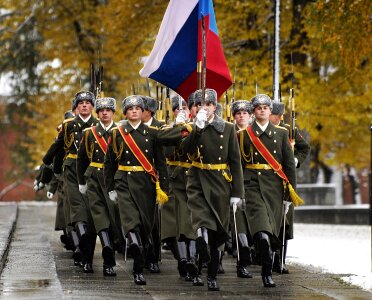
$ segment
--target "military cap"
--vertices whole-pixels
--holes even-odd
[[[143,112],[144,108],[144,103],[142,97],[138,95],[133,95],[126,97],[122,102],[122,109],[124,114],[126,114],[126,112],[130,107],[137,106],[141,108]]]
[[[249,101],[245,100],[237,100],[232,103],[231,108],[232,115],[235,116],[236,113],[240,111],[245,111],[249,113],[250,115],[252,112],[251,104]]]
[[[88,91],[81,91],[77,93],[76,93],[74,98],[76,103],[76,106],[81,102],[85,100],[91,102],[92,106],[94,106],[95,99],[95,95],[92,92]]]
[[[272,101],[270,97],[268,95],[264,94],[256,94],[251,100],[252,112],[257,106],[262,105],[266,105],[270,107],[270,110],[272,110]]]
[[[275,115],[283,115],[285,110],[285,108],[284,103],[276,101],[273,101],[273,106],[272,111],[271,113]]]
[[[144,109],[149,111],[153,113],[155,113],[158,107],[158,103],[157,100],[151,97],[147,96],[141,96],[143,100],[144,104]]]
[[[74,118],[75,117],[74,113],[70,110],[68,112],[67,110],[64,114],[64,118],[65,120],[70,118]]]
[[[77,105],[75,98],[75,96],[72,100],[71,107],[71,111],[74,111],[76,109]]]
[[[101,98],[97,98],[95,102],[95,105],[96,113],[98,113],[98,111],[105,108],[110,109],[114,112],[116,111],[116,99],[109,97],[103,97]]]
[[[217,92],[213,89],[206,88],[205,91],[205,103],[212,103],[216,105],[217,105]],[[200,90],[195,91],[195,103],[196,105],[201,103],[202,101],[202,89],[198,89]]]
[[[179,109],[179,102],[180,96],[178,95],[174,95],[176,96],[173,96],[171,100],[172,100],[172,111],[175,111],[178,107]],[[182,100],[182,106],[188,105],[187,104],[186,102],[183,98]]]
[[[188,108],[191,109],[191,108],[195,103],[195,92],[194,92],[190,94],[188,98]]]

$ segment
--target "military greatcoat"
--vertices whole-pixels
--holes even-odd
[[[104,151],[95,137],[92,130],[94,128],[98,137],[103,138],[102,143],[107,145],[108,137],[108,130],[107,132],[99,122],[99,125],[84,130],[80,148],[79,147],[77,162],[77,172],[79,184],[83,185],[87,183],[87,196],[89,200],[89,204],[96,231],[98,234],[101,230],[110,229],[116,242],[120,242],[120,221],[119,224],[116,217],[115,208],[116,205],[109,199],[107,191],[104,184],[103,167],[105,153]],[[114,123],[110,129],[114,127]]]
[[[279,234],[283,215],[283,201],[284,195],[283,180],[271,169],[260,169],[248,168],[249,165],[268,165],[266,161],[250,140],[247,130],[241,130],[239,133],[239,142],[242,156],[242,160],[244,171],[244,180],[246,207],[250,232],[254,236],[257,232],[264,231],[270,234],[272,239],[272,245],[274,249],[280,246]],[[294,155],[289,140],[288,131],[281,127],[272,125],[270,121],[264,133],[260,128],[255,121],[251,126],[255,134],[266,147],[274,158],[281,164],[284,172],[294,188],[296,183]]]
[[[294,135],[294,157],[298,159],[298,162],[296,167],[299,168],[303,163],[306,159],[310,153],[310,146],[306,140],[303,137],[299,131],[298,128],[295,128]],[[287,214],[286,219],[286,239],[293,239],[293,233],[294,213],[294,209],[293,205],[291,205]],[[281,121],[278,126],[280,126],[287,129],[289,132],[290,128],[290,125],[285,123]]]
[[[230,203],[230,197],[244,198],[242,171],[240,160],[240,153],[237,141],[236,131],[233,124],[226,122],[215,114],[213,121],[202,130],[198,129],[195,125],[192,131],[181,143],[181,148],[193,161],[192,165],[187,176],[187,187],[188,204],[191,214],[192,225],[194,232],[201,227],[217,232],[217,246],[221,245],[229,238],[228,231],[230,217],[229,213]]]
[[[65,153],[65,158],[63,163],[64,173],[64,181],[66,200],[68,202],[70,209],[70,220],[73,226],[77,222],[89,222],[91,218],[88,201],[89,200],[79,192],[76,168],[77,151],[78,151],[83,130],[97,124],[98,120],[92,116],[85,123],[78,115],[74,118],[68,119],[63,122],[61,130],[55,142],[51,146],[43,159],[44,164],[50,165],[53,161],[53,158],[63,149]]]
[[[125,142],[117,126],[110,131],[109,142],[104,164],[104,174],[106,187],[108,191],[116,190],[118,195],[118,201],[121,223],[126,235],[130,230],[135,230],[141,234],[143,238],[143,242],[147,243],[153,227],[156,213],[155,206],[156,193],[154,180],[150,174],[146,172],[137,170],[141,164]],[[142,122],[136,130],[125,120],[121,126],[126,135],[130,134],[143,153],[158,172],[160,181],[160,185],[163,191],[168,191],[168,176],[166,167],[159,167],[159,161],[164,161],[164,154],[161,147],[157,141],[157,128],[146,126]],[[121,170],[121,166],[129,169]]]

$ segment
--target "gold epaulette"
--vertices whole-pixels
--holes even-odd
[[[185,126],[188,132],[191,133],[193,129],[193,128],[192,124],[194,123],[188,123],[186,124],[185,125]]]
[[[156,130],[159,130],[159,127],[148,125],[148,128]]]
[[[288,129],[284,127],[278,125],[274,125],[275,127],[280,129],[288,131]]]
[[[114,127],[109,130],[112,131],[119,128],[118,127],[118,126]]]
[[[234,125],[232,122],[224,120],[226,123]]]
[[[92,127],[88,127],[88,128],[83,129],[83,132],[88,131],[92,129]]]
[[[69,118],[65,120],[64,119],[63,124],[64,124],[74,120],[76,118]]]

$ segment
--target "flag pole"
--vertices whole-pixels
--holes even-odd
[[[206,79],[206,36],[205,23],[205,19],[203,15],[201,15],[202,25],[202,62],[201,75],[201,79],[202,99],[202,107],[205,103],[205,99]]]
[[[275,101],[279,101],[279,84],[280,78],[279,80],[280,74],[280,60],[279,56],[280,50],[280,0],[275,0],[275,11],[274,16],[275,14],[274,31],[274,53],[273,74],[273,100]]]

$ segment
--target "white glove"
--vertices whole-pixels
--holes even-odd
[[[87,188],[87,184],[83,185],[80,185],[79,183],[79,192],[82,194],[86,194]]]
[[[54,194],[48,191],[47,194],[46,193],[48,199],[51,200],[52,199]]]
[[[62,174],[60,173],[54,173],[54,175],[59,181],[62,177]]]
[[[295,167],[299,166],[298,165],[298,160],[295,156],[294,161],[295,159]]]
[[[36,192],[44,188],[45,185],[43,184],[45,183],[39,182],[35,180],[34,184],[34,188],[33,186],[35,192]]]
[[[116,203],[117,202],[117,198],[118,196],[116,191],[114,190],[112,191],[111,191],[108,193],[109,195],[110,200]]]
[[[181,124],[182,124],[186,123],[186,119],[187,119],[186,115],[184,111],[180,111],[177,116],[175,121],[176,125]]]
[[[242,199],[237,197],[231,197],[230,200],[230,204],[233,208],[234,212],[235,214],[235,212],[237,208],[237,207],[241,207],[242,205]]]
[[[195,123],[198,128],[203,129],[205,127],[205,123],[207,120],[207,112],[203,109],[202,109],[197,113],[196,118],[196,119]]]
[[[293,203],[289,201],[283,201],[283,212],[285,216],[287,213],[288,213],[290,205]]]

